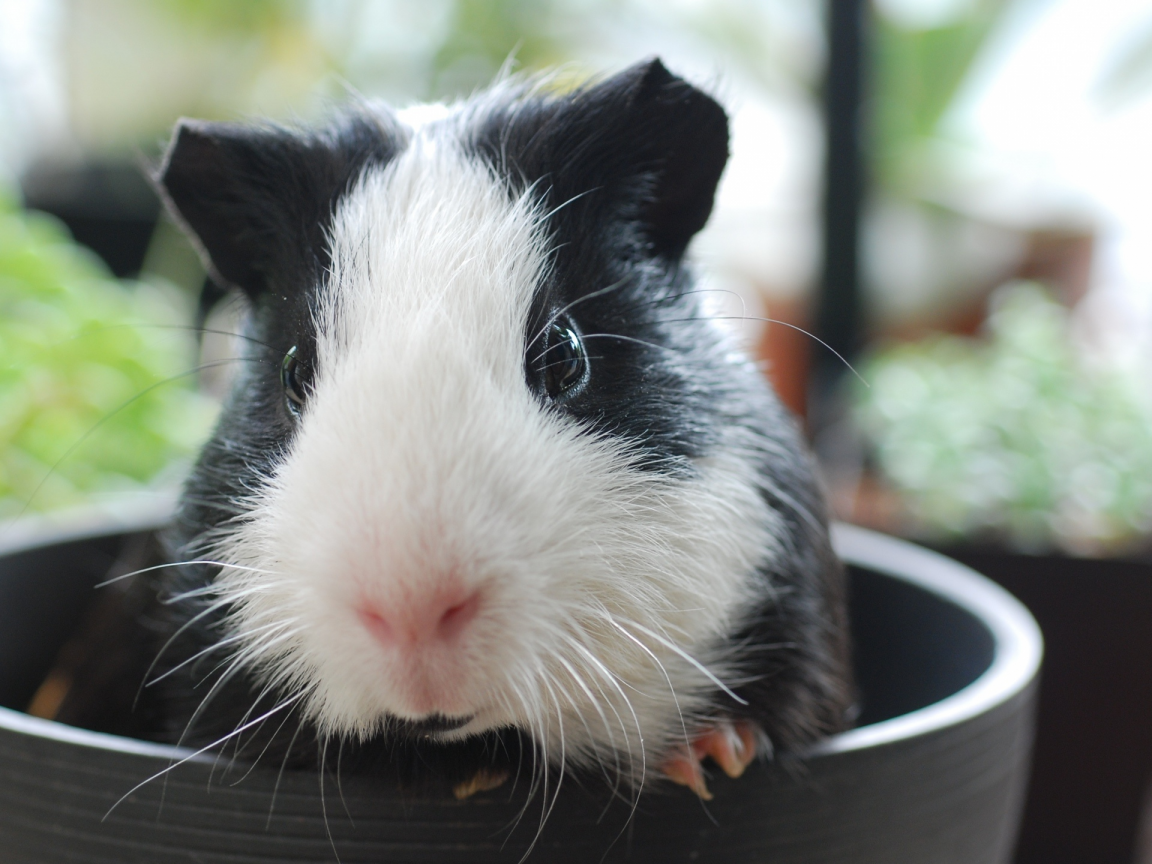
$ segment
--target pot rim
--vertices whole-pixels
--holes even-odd
[[[963,723],[1011,699],[1025,689],[1038,673],[1044,646],[1038,625],[1024,606],[1008,592],[970,568],[940,554],[893,537],[845,523],[832,524],[832,541],[838,555],[848,564],[862,567],[922,588],[973,614],[989,628],[995,645],[992,663],[979,677],[959,691],[931,705],[886,720],[840,733],[815,746],[810,754],[814,757],[880,747]],[[166,524],[173,509],[171,499],[163,495],[163,503],[152,500],[106,510],[83,509],[50,516],[26,517],[0,526],[0,556],[95,537],[155,530]],[[86,730],[0,707],[0,728],[62,743],[178,762],[213,758],[196,750]]]
[[[812,752],[832,754],[882,746],[896,741],[924,735],[965,722],[1015,697],[1037,676],[1043,655],[1043,639],[1038,625],[1026,607],[1011,594],[976,571],[945,556],[906,541],[846,523],[834,523],[831,535],[836,552],[847,562],[924,588],[978,617],[990,631],[995,645],[992,663],[979,677],[962,689],[938,702],[893,718],[843,732],[819,744]]]

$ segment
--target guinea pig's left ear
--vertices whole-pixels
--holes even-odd
[[[657,57],[633,66],[581,93],[572,104],[585,127],[568,136],[568,149],[577,146],[590,180],[603,184],[610,195],[621,190],[639,188],[638,217],[655,253],[673,260],[681,257],[691,237],[704,226],[712,210],[716,187],[728,157],[729,132],[727,115],[721,106],[707,94],[670,73]]]
[[[627,70],[618,77],[629,85],[632,114],[631,129],[633,134],[648,137],[635,152],[651,152],[656,163],[654,186],[644,211],[655,250],[679,258],[692,237],[704,226],[712,210],[716,188],[729,154],[728,118],[722,107],[708,95],[669,72],[657,58]]]
[[[180,120],[162,163],[154,178],[171,212],[199,242],[211,274],[221,284],[238,286],[251,296],[260,295],[279,274],[310,267],[324,252],[324,231],[339,196],[371,160],[386,160],[395,148],[382,126],[362,117],[350,117],[318,133],[303,133],[281,127]]]

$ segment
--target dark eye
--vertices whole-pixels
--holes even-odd
[[[578,334],[568,322],[557,321],[550,326],[547,336],[547,346],[541,358],[540,369],[543,374],[544,388],[550,399],[556,400],[584,382],[587,376],[587,358],[583,343]]]
[[[305,403],[306,393],[299,376],[300,368],[297,346],[293,346],[285,355],[281,367],[281,382],[290,412],[295,416],[299,416]]]

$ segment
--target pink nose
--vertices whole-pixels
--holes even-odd
[[[366,603],[358,609],[360,620],[378,641],[389,647],[409,648],[422,644],[453,641],[476,615],[480,606],[479,592],[461,597],[458,593],[443,597],[431,597],[404,604],[397,604],[384,608],[376,604]]]

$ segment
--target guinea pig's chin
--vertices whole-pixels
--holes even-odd
[[[445,742],[459,740],[511,724],[511,718],[502,716],[499,712],[485,708],[468,715],[456,715],[448,716],[435,712],[418,718],[400,717],[390,717],[389,720],[398,721],[399,734],[406,734]]]
[[[442,682],[378,680],[362,680],[353,688],[339,686],[319,688],[312,693],[310,712],[319,724],[333,732],[356,733],[387,728],[397,721],[416,734],[439,738],[460,737],[456,732],[488,728],[483,719],[490,713],[467,694]]]
[[[484,673],[455,658],[415,656],[403,659],[393,657],[360,682],[375,691],[375,711],[418,725],[432,718],[473,718],[483,713],[482,699],[475,686],[476,679],[483,677]]]
[[[471,716],[477,712],[461,688],[432,676],[410,677],[402,683],[393,682],[389,700],[391,713],[404,719],[419,723],[430,717],[440,716],[449,717]]]
[[[499,727],[511,725],[511,719],[497,716],[496,712],[489,710],[481,710],[475,714],[464,724],[455,728],[439,730],[431,733],[427,737],[444,742],[462,740],[468,737],[490,731]]]

